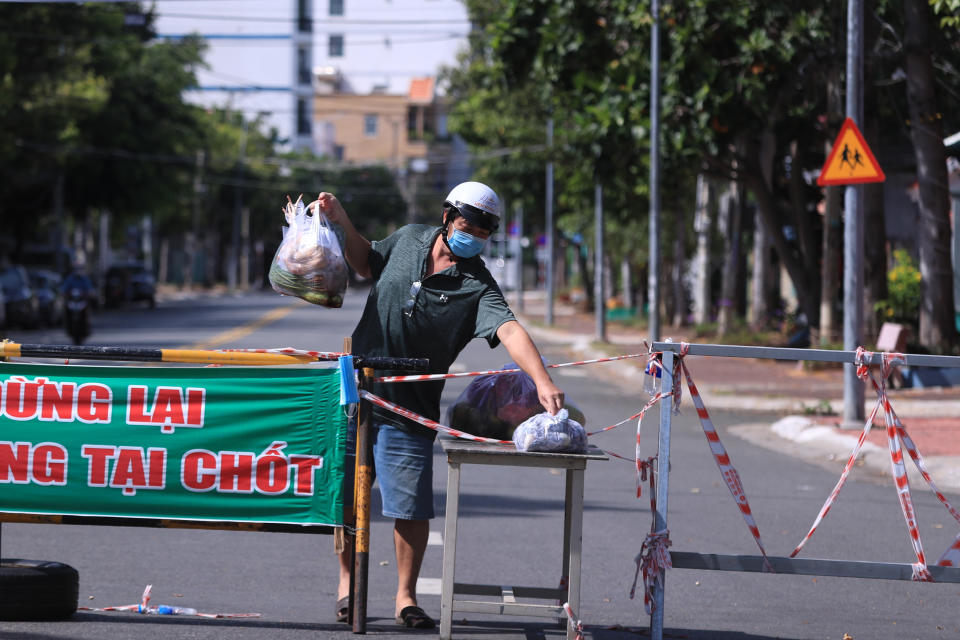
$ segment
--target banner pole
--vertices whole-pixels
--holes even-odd
[[[356,517],[354,551],[355,555],[354,572],[354,602],[353,633],[358,634],[366,633],[366,620],[369,554],[371,474],[370,429],[372,407],[368,400],[361,400],[358,409],[358,419],[356,443],[356,466],[357,472],[355,490],[356,501],[355,506]],[[370,368],[363,368],[359,377],[360,389],[369,390],[370,382],[374,375],[374,370]]]

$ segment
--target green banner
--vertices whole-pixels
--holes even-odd
[[[340,402],[340,378],[338,369],[258,367],[110,367],[0,364],[0,511],[15,513],[342,525],[342,483],[347,420]]]

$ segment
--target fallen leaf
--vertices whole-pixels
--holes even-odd
[[[852,636],[847,633],[844,633],[842,640],[854,640]]]
[[[697,494],[700,492],[700,489],[695,487],[696,488],[691,488],[690,493]]]
[[[89,598],[87,599],[91,600],[95,599],[95,596],[91,595],[87,597]]]
[[[380,561],[379,565],[382,566],[387,566],[389,565],[389,561]]]

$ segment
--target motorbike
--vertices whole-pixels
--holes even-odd
[[[65,327],[66,331],[76,345],[82,344],[85,338],[90,335],[90,301],[87,292],[77,286],[68,290],[65,306]]]

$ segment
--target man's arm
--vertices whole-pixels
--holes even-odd
[[[524,372],[531,376],[536,386],[539,400],[545,409],[552,415],[556,414],[564,405],[564,394],[553,382],[544,366],[539,352],[529,335],[519,322],[514,320],[506,322],[498,328],[497,335],[500,340],[512,358]]]
[[[312,210],[318,203],[320,208],[331,224],[339,226],[344,231],[344,254],[348,263],[359,276],[366,278],[372,277],[369,266],[369,251],[372,244],[356,230],[338,199],[333,194],[326,192],[319,193],[317,200],[308,205]]]

